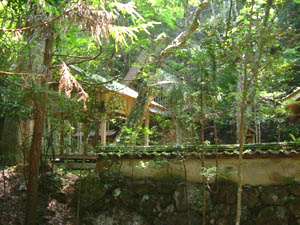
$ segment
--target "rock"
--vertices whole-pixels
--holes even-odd
[[[258,204],[259,200],[259,195],[260,195],[259,191],[255,188],[252,187],[250,188],[245,187],[242,193],[242,205],[249,206],[247,207],[252,208]]]
[[[188,207],[194,211],[199,213],[202,212],[203,201],[203,197],[202,192],[203,189],[201,183],[200,185],[190,184],[190,183],[186,185],[184,184],[180,184],[177,188],[173,196],[176,203],[176,207],[178,211],[185,211],[189,208]],[[212,202],[211,197],[209,192],[207,190],[206,195],[206,209],[209,210],[212,208]],[[187,193],[187,198],[186,195],[186,191]]]
[[[93,224],[96,225],[113,225],[117,224],[128,225],[141,225],[141,224],[145,225],[149,225],[149,224],[144,217],[135,212],[130,212],[123,209],[115,208],[109,212],[105,212],[99,215],[94,219]]]
[[[212,212],[215,218],[226,217],[233,217],[235,215],[235,211],[234,207],[230,206],[232,205],[224,204],[218,204],[214,206],[213,211],[214,212]]]
[[[255,224],[258,225],[287,225],[288,223],[288,212],[285,207],[279,206],[270,206],[262,209],[259,213]]]
[[[166,208],[164,212],[168,214],[172,214],[175,210],[175,206],[172,204],[167,207]]]
[[[215,202],[219,203],[228,204],[236,204],[237,200],[237,186],[235,183],[229,182],[220,182],[216,184],[215,183],[213,190],[216,190],[212,192],[212,196]]]
[[[166,195],[168,194],[163,194],[159,195],[159,198],[160,204],[162,208],[166,208],[170,203],[171,205],[172,199],[173,201],[172,197],[172,194]]]
[[[193,184],[191,184],[187,186],[188,198],[188,202],[190,209],[191,209],[196,212],[200,213],[202,212],[203,204],[203,189],[202,185],[198,186]],[[212,202],[210,194],[207,190],[206,192],[206,211],[207,211],[211,210],[212,206]]]
[[[186,211],[187,209],[187,205],[185,193],[185,184],[181,184],[179,185],[178,185],[176,190],[173,195],[173,197],[175,201],[177,210],[180,211]]]
[[[262,188],[261,198],[264,204],[271,205],[284,205],[286,202],[288,198],[288,194],[289,195],[285,188],[281,186],[268,186]]]
[[[229,221],[232,220],[230,218],[226,218],[222,217],[223,218],[218,218],[215,224],[216,225],[233,225],[233,223]]]
[[[165,225],[163,221],[161,221],[161,219],[157,217],[155,218],[154,219],[152,225]]]
[[[26,184],[22,184],[18,187],[18,191],[26,191],[27,189]]]
[[[167,183],[157,182],[156,185],[156,189],[158,193],[163,194],[171,194],[175,191],[176,185],[173,183]]]
[[[192,215],[188,215],[187,217],[189,220],[191,225],[202,225],[202,217],[198,214],[190,214]]]
[[[297,199],[292,200],[289,204],[288,206],[290,211],[295,217],[300,219],[300,198],[295,198]]]
[[[161,212],[160,213],[158,216],[160,218],[164,217],[164,218],[169,216],[176,212],[175,206],[172,204],[171,204],[168,206]]]
[[[163,224],[174,225],[183,225],[187,224],[194,225],[202,225],[202,219],[200,215],[198,214],[192,214],[188,215],[187,213],[182,213],[178,214],[172,215],[168,217],[167,218]]]
[[[143,215],[150,216],[154,216],[158,214],[160,212],[161,208],[159,198],[157,195],[153,194],[148,194],[150,195],[144,195],[141,199],[139,205],[139,212],[143,214]]]
[[[253,216],[250,211],[248,207],[242,205],[241,216],[242,214],[241,219],[241,224],[246,225],[252,225],[256,223],[252,220],[253,218]],[[232,221],[235,222],[236,209],[236,205],[234,208],[234,215]]]
[[[80,202],[81,212],[89,211],[91,210],[96,211],[104,207],[105,205],[102,199],[108,190],[98,177],[94,173],[93,175],[92,173],[82,180],[81,189],[81,191],[80,188],[80,184],[77,184],[75,196],[73,203],[77,204],[78,200],[79,195],[80,197]]]
[[[141,182],[137,182],[133,184],[132,188],[134,188],[134,190],[138,195],[142,196],[148,194],[156,193],[155,188],[152,182],[148,181],[139,181]]]
[[[288,189],[288,192],[295,196],[300,196],[300,185],[298,184],[292,184],[290,185],[289,185],[287,189]]]
[[[216,206],[215,204],[212,210],[209,214],[210,214],[211,222],[210,224],[219,225],[233,225],[234,223],[235,216],[236,210],[234,205],[224,204],[217,204]]]
[[[122,186],[120,195],[119,197],[122,202],[127,208],[132,209],[138,209],[139,207],[140,196],[135,193],[134,194],[134,190],[130,190]]]

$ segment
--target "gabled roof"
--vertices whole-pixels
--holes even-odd
[[[114,81],[110,82],[105,78],[97,74],[94,74],[92,75],[84,71],[80,68],[76,66],[72,65],[68,66],[75,71],[81,73],[82,73],[94,80],[94,81],[103,83],[103,85],[107,90],[116,92],[123,95],[136,99],[137,99],[138,95],[138,92],[118,82]],[[152,101],[150,106],[151,106],[149,110],[152,112],[158,113],[156,112],[158,111],[152,108],[152,107],[165,111],[166,109],[165,107],[161,105],[154,101]]]
[[[299,88],[295,88],[297,89],[291,93],[284,98],[284,101],[290,100],[294,100],[295,101],[300,99],[300,87],[297,87]]]

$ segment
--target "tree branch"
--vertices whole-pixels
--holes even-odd
[[[196,10],[194,14],[193,19],[191,24],[186,30],[182,32],[162,51],[161,52],[157,61],[156,66],[157,68],[161,66],[162,62],[168,57],[176,50],[183,47],[187,41],[194,31],[198,28],[199,24],[199,22],[198,20],[201,13],[208,4],[209,4],[210,0],[206,0],[208,1],[203,2]]]
[[[64,54],[55,54],[52,56],[65,57],[77,58],[84,59],[91,59],[91,57],[83,56],[68,55]]]
[[[89,57],[77,56],[73,56],[76,58],[83,58],[83,60],[79,61],[75,61],[67,63],[66,64],[67,66],[71,65],[80,64],[84,62],[95,60],[97,58],[102,54],[102,47],[100,44],[99,48],[100,46],[100,50],[98,54],[93,57]],[[53,66],[49,69],[53,69],[61,67],[61,65],[56,65],[57,66]],[[55,63],[57,64],[57,62]]]
[[[31,73],[27,73],[13,72],[4,71],[0,71],[0,74],[5,75],[12,75],[27,76],[34,75],[43,76],[47,74],[41,74]]]
[[[82,61],[74,61],[67,64],[68,65],[81,64],[81,63],[94,60],[99,57],[102,53],[102,47],[103,46],[99,45],[100,49],[99,53],[95,56],[91,58],[80,60]]]
[[[16,86],[23,87],[23,86],[17,83],[10,80],[6,77],[2,77],[3,79],[12,84]]]
[[[51,19],[42,23],[26,27],[13,29],[0,28],[0,31],[7,32],[19,32],[33,29],[43,26],[47,26],[51,24],[55,21],[62,17],[66,14],[73,10],[75,8],[79,5],[79,2],[75,4],[63,13],[62,14]]]

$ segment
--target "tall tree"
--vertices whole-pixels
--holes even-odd
[[[183,47],[191,36],[194,31],[198,28],[199,24],[199,17],[201,13],[206,7],[209,3],[209,0],[201,3],[199,7],[195,11],[191,24],[182,32],[168,45],[158,54],[153,56],[151,61],[149,62],[150,64],[143,68],[145,73],[150,75],[150,79],[143,78],[141,84],[140,92],[135,104],[124,126],[125,129],[122,129],[116,141],[123,141],[129,135],[128,130],[133,131],[137,131],[138,126],[140,126],[143,121],[149,106],[155,95],[154,91],[154,87],[149,84],[149,80],[151,81],[155,81],[157,76],[157,69],[160,68],[165,59],[174,53],[174,51],[179,49]],[[130,144],[135,144],[135,137],[131,137]]]
[[[38,41],[40,42],[44,42],[44,57],[43,62],[45,69],[41,71],[32,71],[38,73],[44,73],[39,82],[39,86],[43,89],[40,93],[39,99],[34,99],[33,117],[34,121],[34,127],[32,140],[30,150],[29,170],[29,174],[27,196],[27,209],[25,221],[25,224],[36,224],[36,209],[38,202],[38,187],[39,179],[38,181],[40,164],[41,159],[42,141],[47,109],[47,102],[48,82],[51,81],[51,75],[50,68],[52,64],[53,49],[54,41],[54,33],[51,25],[46,33],[46,38]]]
[[[246,45],[244,54],[243,59],[243,68],[242,75],[243,85],[241,90],[242,94],[240,104],[240,112],[239,119],[240,117],[239,136],[239,153],[238,176],[237,206],[236,217],[236,225],[239,225],[241,220],[241,200],[243,183],[242,178],[242,167],[243,153],[245,138],[245,134],[247,130],[246,106],[249,99],[249,89],[252,84],[257,82],[260,66],[261,68],[261,61],[263,54],[263,49],[266,43],[266,32],[269,27],[268,23],[270,16],[270,11],[273,4],[273,0],[268,0],[265,9],[262,23],[257,25],[258,35],[254,38],[258,38],[257,45],[255,46],[250,45],[251,41],[254,37],[253,36],[253,32],[254,20],[253,22],[254,13],[255,1],[252,0],[249,13],[249,22],[247,28]],[[251,71],[251,76],[249,76],[249,71]]]
[[[129,14],[134,18],[139,18],[142,22],[136,23],[134,27],[119,26],[117,25],[113,26],[112,23],[116,19],[116,15],[104,9],[103,3],[85,2],[78,2],[74,4],[53,3],[32,1],[24,6],[20,3],[20,7],[23,7],[24,11],[20,18],[25,22],[25,26],[18,28],[0,28],[1,33],[10,33],[15,35],[26,42],[25,49],[27,50],[26,54],[20,56],[20,61],[25,63],[20,63],[18,68],[21,73],[0,71],[4,74],[24,76],[24,88],[31,89],[33,103],[32,114],[34,121],[34,127],[32,140],[30,148],[27,212],[26,215],[25,224],[36,224],[36,210],[38,194],[39,173],[43,135],[45,120],[47,112],[48,100],[48,83],[53,80],[53,75],[58,73],[56,69],[61,67],[60,90],[65,90],[66,94],[70,96],[73,89],[77,89],[79,93],[79,100],[87,101],[87,95],[82,87],[72,75],[66,63],[59,67],[52,62],[53,56],[79,59],[79,61],[75,61],[68,60],[68,64],[82,63],[87,61],[94,60],[101,54],[101,52],[94,57],[73,56],[71,55],[54,54],[54,46],[62,40],[57,38],[58,34],[54,34],[54,30],[59,29],[68,29],[64,23],[55,25],[54,22],[58,21],[72,24],[72,29],[75,25],[75,21],[77,28],[89,30],[92,34],[96,43],[101,46],[104,38],[108,41],[110,35],[114,37],[115,43],[118,47],[125,44],[127,37],[134,39],[136,33],[152,25],[151,22],[144,24],[142,18],[135,10],[135,6],[130,3],[124,4],[113,2],[109,6],[112,12],[120,11],[125,14]]]

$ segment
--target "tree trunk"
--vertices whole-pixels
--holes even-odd
[[[153,101],[154,97],[152,90],[148,85],[146,81],[144,80],[143,80],[140,85],[141,85],[140,91],[138,97],[134,106],[128,118],[117,139],[117,142],[124,142],[126,138],[127,140],[128,138],[128,143],[126,144],[135,145],[136,141],[136,136],[135,131],[139,130],[138,129],[138,126],[142,125],[143,122],[146,114],[148,110],[150,103]]]
[[[249,57],[250,47],[249,45],[245,54],[244,66],[243,77],[243,87],[242,98],[240,108],[240,126],[239,133],[240,131],[239,138],[239,154],[238,175],[238,183],[237,202],[236,225],[240,225],[241,213],[241,208],[242,186],[242,168],[243,150],[245,138],[245,132],[247,128],[246,117],[246,108],[248,97],[249,87],[257,81],[258,73],[260,66],[260,61],[262,56],[262,52],[265,40],[265,34],[267,23],[269,18],[270,10],[273,4],[273,0],[268,0],[266,5],[264,19],[262,24],[260,28],[259,37],[257,46],[259,47],[254,56],[254,63],[251,69],[252,73],[252,77],[248,81],[248,69]],[[246,41],[250,42],[251,38],[252,18],[249,23],[249,27],[248,36]],[[251,6],[251,11],[250,16],[253,12],[254,0],[252,0]]]
[[[1,138],[0,146],[1,152],[1,156],[0,165],[6,166],[11,165],[9,166],[16,165],[18,161],[21,157],[21,144],[22,142],[20,128],[21,130],[21,123],[20,119],[16,116],[14,117],[10,117],[6,116],[4,120]]]
[[[237,127],[237,132],[239,132],[237,135],[239,146],[238,172],[238,184],[237,197],[236,220],[236,225],[240,225],[241,215],[241,207],[242,189],[243,185],[242,180],[242,168],[243,150],[245,137],[246,111],[246,105],[248,94],[248,88],[249,86],[247,85],[248,79],[248,67],[249,57],[248,53],[250,46],[249,48],[249,44],[245,53],[243,68],[243,72],[239,74],[240,90],[239,90],[242,94],[239,106],[239,110],[237,116],[237,120],[239,123]],[[247,36],[247,40],[244,40],[249,42],[251,40],[252,20],[250,20],[249,24],[249,28]],[[254,0],[252,0],[252,5],[250,14],[251,16],[253,12]]]
[[[44,55],[44,65],[46,68],[45,75],[41,79],[40,86],[44,89],[40,93],[40,98],[34,100],[34,110],[33,114],[34,120],[34,127],[33,134],[30,151],[29,170],[29,176],[27,192],[27,204],[25,221],[25,225],[34,225],[37,223],[36,219],[36,209],[38,202],[38,194],[39,172],[41,155],[42,145],[42,141],[44,128],[47,109],[47,97],[48,85],[47,83],[50,78],[50,73],[49,69],[51,66],[52,60],[52,56],[54,37],[52,30],[50,30],[45,40]],[[39,72],[38,70],[34,72]]]
[[[213,117],[214,138],[215,142],[216,150],[215,152],[216,156],[216,175],[215,180],[217,183],[218,179],[219,167],[218,144],[219,144],[217,128],[217,120],[216,122],[217,114],[217,106],[216,108],[217,102],[215,97],[212,101],[212,114],[213,112],[216,116]],[[217,91],[217,63],[215,54],[214,49],[211,49],[210,52],[211,64],[212,76],[213,80],[213,84]]]
[[[28,187],[27,194],[27,208],[25,222],[26,225],[32,225],[36,224],[36,209],[38,201],[38,183],[41,153],[42,139],[46,114],[46,107],[43,106],[46,102],[45,91],[41,94],[42,102],[43,104],[35,102],[34,123],[34,129],[31,147],[30,150],[29,173]]]
[[[226,23],[226,25],[225,38],[227,39],[228,32],[230,27],[230,25],[232,14],[232,4],[233,6],[232,0],[229,0],[229,4],[228,2],[229,6],[228,15]]]
[[[216,175],[215,179],[216,183],[218,181],[219,165],[219,157],[218,153],[219,154],[218,150],[219,144],[218,136],[217,127],[217,123],[215,118],[213,119],[214,135],[215,144],[216,148],[215,146],[216,162]],[[214,102],[213,105],[213,112],[216,113],[216,107]]]
[[[244,77],[244,82],[242,94],[242,98],[240,106],[240,113],[239,118],[240,116],[239,139],[239,150],[238,171],[238,182],[237,201],[236,224],[236,225],[240,225],[241,213],[241,207],[242,187],[242,168],[243,150],[245,138],[245,133],[246,115],[246,104],[248,91],[247,82],[247,77],[248,57],[248,53],[246,53],[245,59],[244,70],[244,74],[243,79]]]
[[[203,188],[202,197],[202,225],[205,225],[206,223],[206,187],[207,179],[205,175],[204,176],[205,166],[206,166],[205,163],[206,158],[205,157],[205,153],[204,134],[205,119],[204,108],[204,87],[203,88],[204,84],[202,81],[201,86],[201,140],[202,152],[201,156],[202,160],[202,168],[203,172],[202,179],[203,177],[202,184]]]
[[[184,27],[187,28],[189,24],[189,0],[183,0],[184,8]]]

